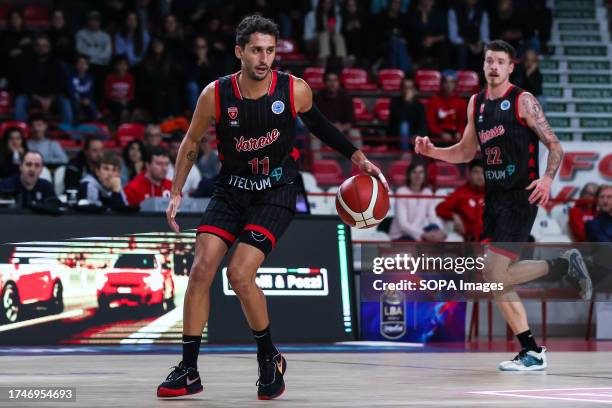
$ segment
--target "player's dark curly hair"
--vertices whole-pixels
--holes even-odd
[[[248,42],[251,34],[256,33],[268,34],[274,36],[277,41],[279,37],[279,29],[277,24],[272,20],[259,15],[252,15],[244,18],[239,24],[236,30],[236,44],[243,49]]]
[[[487,51],[504,52],[508,54],[511,62],[516,58],[516,51],[514,47],[507,42],[503,40],[494,40],[490,42],[485,46],[485,53]]]

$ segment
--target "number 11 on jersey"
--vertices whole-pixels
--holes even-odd
[[[261,174],[265,175],[269,175],[269,157],[266,157],[261,160],[257,159],[259,158],[254,158],[248,162],[251,166],[252,172],[254,174],[259,174],[259,166],[261,163],[262,171],[261,169]]]

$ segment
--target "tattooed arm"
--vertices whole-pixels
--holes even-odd
[[[547,168],[544,175],[539,179],[532,182],[527,188],[529,190],[534,189],[529,198],[529,202],[545,206],[549,200],[551,184],[561,164],[563,156],[563,150],[559,141],[547,120],[540,104],[536,98],[528,92],[524,92],[519,97],[519,114],[529,127],[538,137],[548,150]]]
[[[191,169],[197,158],[197,154],[202,138],[212,122],[215,118],[216,107],[215,104],[215,82],[208,84],[199,97],[192,120],[186,135],[182,141],[176,158],[174,177],[172,183],[171,199],[166,212],[167,220],[170,226],[175,232],[179,232],[179,228],[175,220],[176,215],[181,203],[181,193],[187,177]]]

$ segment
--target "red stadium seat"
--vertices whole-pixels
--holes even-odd
[[[428,167],[428,175],[431,182],[436,189],[441,188],[453,188],[464,184],[466,180],[462,175],[459,169],[455,164],[439,161],[432,161]]]
[[[313,90],[318,90],[323,89],[324,85],[323,77],[325,69],[321,67],[306,67],[303,73],[303,78]]]
[[[478,92],[479,88],[480,88],[479,77],[477,73],[473,71],[459,71],[457,74],[457,92],[462,93],[473,93]]]
[[[345,178],[343,171],[341,167],[336,161],[332,160],[315,160],[312,166],[312,172],[319,185],[341,185]]]
[[[279,60],[284,61],[300,61],[305,59],[304,54],[300,53],[297,44],[293,41],[289,39],[279,39],[276,45],[276,55]]]
[[[29,137],[29,128],[28,124],[24,122],[11,120],[12,121],[5,121],[1,123],[0,124],[0,137],[3,137],[5,132],[9,129],[12,128],[19,128],[24,134],[26,138]]]
[[[387,172],[390,178],[390,182],[397,187],[405,185],[406,177],[406,171],[410,164],[410,160],[399,160],[391,163]]]
[[[26,27],[36,29],[47,29],[50,25],[50,11],[48,7],[43,5],[37,5],[33,4],[28,6],[24,10],[24,18]]]
[[[426,93],[433,94],[439,92],[440,89],[441,75],[439,71],[431,70],[417,70],[415,77],[416,85],[421,92]]]
[[[371,82],[370,83],[367,73],[364,69],[350,68],[344,68],[341,74],[340,79],[343,85],[347,90],[352,91],[373,91],[377,90],[377,85]]]
[[[371,113],[369,112],[365,103],[361,98],[352,98],[354,111],[355,120],[360,121],[372,121],[373,117]]]
[[[382,121],[388,121],[390,114],[390,98],[378,98],[375,103],[374,110],[374,114],[376,118]]]
[[[120,147],[123,147],[133,140],[141,140],[144,138],[145,128],[142,124],[136,123],[125,123],[120,125],[117,131],[117,139]]]
[[[60,144],[63,149],[71,149],[78,148],[81,144],[79,141],[71,139],[59,138],[58,139],[54,139]]]
[[[378,82],[384,91],[400,91],[401,83],[404,77],[404,71],[397,69],[383,69],[378,72]]]
[[[9,92],[5,91],[0,91],[0,116],[2,115],[6,115],[12,112],[13,108],[13,103],[12,98]]]

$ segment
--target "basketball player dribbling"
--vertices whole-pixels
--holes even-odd
[[[295,121],[298,114],[309,130],[325,143],[351,160],[362,172],[379,178],[388,190],[388,186],[381,172],[330,123],[312,103],[312,92],[304,81],[290,75],[272,70],[278,33],[277,25],[269,19],[255,15],[244,18],[237,28],[235,54],[241,62],[241,71],[221,78],[206,86],[200,96],[190,126],[179,150],[170,203],[166,213],[169,225],[176,232],[180,231],[175,218],[181,203],[181,192],[187,176],[196,159],[200,142],[211,122],[215,122],[219,154],[222,166],[213,196],[197,230],[195,256],[185,296],[183,315],[183,359],[159,386],[157,392],[158,397],[172,397],[197,393],[203,389],[197,363],[203,329],[209,317],[209,288],[224,256],[237,240],[237,246],[229,261],[227,277],[240,302],[248,324],[256,340],[259,371],[257,395],[259,399],[272,399],[281,395],[285,387],[283,376],[288,364],[272,342],[265,296],[255,282],[256,272],[288,226],[294,214],[297,190],[293,180],[298,176],[298,151],[293,147],[295,136]]]
[[[469,162],[476,155],[479,145],[483,156],[485,175],[485,209],[483,215],[483,242],[496,243],[486,246],[484,276],[487,281],[504,283],[504,291],[495,295],[496,302],[503,316],[520,342],[521,350],[512,360],[501,362],[498,368],[503,371],[530,371],[546,369],[547,365],[544,347],[539,347],[530,331],[524,306],[513,286],[528,282],[550,273],[558,277],[564,276],[579,289],[583,299],[591,299],[592,283],[580,252],[574,249],[564,252],[557,259],[545,261],[524,261],[516,262],[519,256],[515,245],[503,243],[516,243],[527,242],[537,214],[537,205],[545,206],[549,200],[551,185],[562,160],[563,151],[559,141],[550,126],[537,99],[531,94],[511,84],[508,79],[514,68],[515,51],[512,46],[502,40],[494,40],[485,47],[484,71],[487,84],[485,90],[471,97],[468,106],[468,123],[460,142],[450,147],[436,148],[427,137],[416,137],[415,152],[437,159],[453,163]],[[539,178],[538,161],[538,140],[549,150],[545,174]]]

